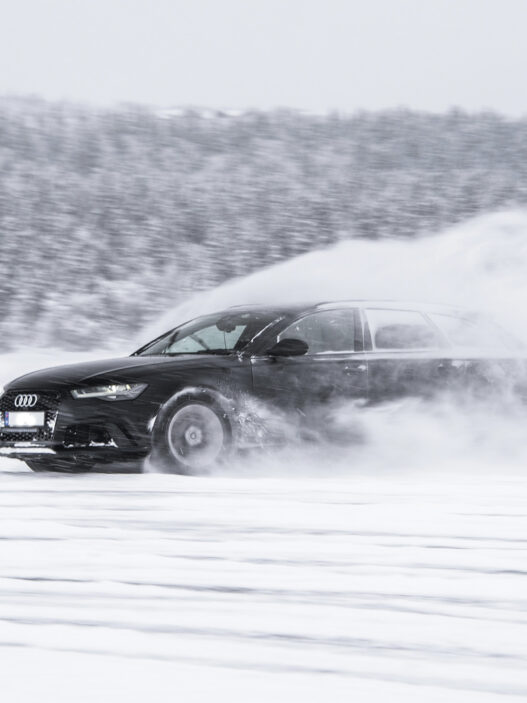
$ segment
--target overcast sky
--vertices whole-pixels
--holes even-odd
[[[35,94],[107,104],[132,101],[164,106],[193,105],[229,108],[289,106],[313,111],[371,109],[400,106],[440,111],[455,105],[470,110],[492,108],[510,115],[527,114],[527,0],[0,0],[0,93]]]

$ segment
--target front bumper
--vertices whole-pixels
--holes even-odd
[[[19,459],[23,461],[40,457],[49,458],[54,456],[58,458],[87,463],[102,464],[117,462],[131,461],[146,457],[149,453],[149,449],[143,448],[124,449],[120,447],[102,446],[78,447],[66,447],[59,445],[46,445],[18,443],[9,444],[4,443],[0,444],[0,457]]]
[[[150,437],[149,426],[153,410],[147,403],[129,400],[112,402],[97,400],[75,400],[67,393],[55,393],[43,391],[30,391],[39,397],[34,409],[45,411],[45,425],[40,428],[10,428],[5,426],[5,413],[16,409],[14,402],[16,396],[25,390],[8,391],[0,400],[0,455],[24,460],[32,458],[58,456],[75,460],[102,463],[131,460],[146,456],[150,450]]]

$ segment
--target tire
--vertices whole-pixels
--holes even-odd
[[[200,475],[208,473],[216,466],[222,463],[231,455],[233,447],[231,424],[226,411],[218,404],[207,398],[188,397],[170,402],[160,413],[153,430],[153,445],[151,460],[154,466],[166,472],[187,475]]]
[[[90,464],[76,462],[71,459],[32,459],[25,461],[26,465],[34,472],[47,472],[70,473],[83,473],[87,472],[92,468]]]

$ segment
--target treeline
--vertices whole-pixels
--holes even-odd
[[[232,115],[191,110],[162,114],[137,106],[108,110],[35,99],[0,99],[0,292],[2,297],[0,331],[3,348],[23,344],[58,344],[88,348],[133,335],[144,323],[186,295],[285,258],[350,237],[411,237],[427,234],[486,210],[527,203],[527,119],[509,120],[492,113],[468,114],[456,111],[441,115],[403,111],[313,116],[285,110]]]

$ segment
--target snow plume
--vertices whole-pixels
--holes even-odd
[[[527,338],[527,212],[517,210],[480,217],[430,237],[416,240],[350,240],[328,249],[310,253],[236,280],[196,296],[169,312],[144,333],[148,338],[194,316],[245,303],[279,303],[301,301],[319,301],[348,298],[386,298],[455,304],[486,312],[520,338]],[[322,420],[320,442],[306,450],[302,440],[269,456],[256,453],[250,463],[250,471],[283,472],[283,466],[304,472],[326,470],[330,465],[332,471],[359,471],[363,468],[419,470],[431,464],[444,468],[486,464],[490,466],[507,458],[517,464],[527,458],[524,448],[527,417],[524,408],[509,400],[506,410],[492,401],[472,403],[444,398],[433,403],[412,399],[381,407],[357,409],[354,405],[332,409],[333,417]],[[353,428],[353,447],[343,447],[337,435],[340,427]],[[295,434],[296,419],[292,417],[289,438]],[[244,472],[248,465],[241,463],[237,470]],[[334,429],[328,435],[324,431],[329,425]]]
[[[143,332],[141,342],[195,316],[246,303],[285,303],[301,301],[322,301],[340,299],[385,298],[460,305],[487,312],[514,332],[527,339],[527,255],[527,210],[513,210],[479,217],[435,235],[411,240],[380,240],[350,239],[330,248],[309,253],[265,269],[246,277],[235,279],[212,290],[196,295],[170,311]]]
[[[357,403],[343,403],[328,409],[320,419],[318,430],[305,433],[295,417],[281,414],[280,420],[286,441],[280,445],[259,448],[248,454],[242,454],[236,460],[214,470],[215,474],[243,476],[334,477],[355,477],[393,474],[409,477],[447,475],[481,476],[498,468],[505,475],[524,475],[527,458],[527,408],[520,403],[509,400],[501,403],[468,400],[451,396],[428,400],[409,398],[373,406],[361,406]]]

